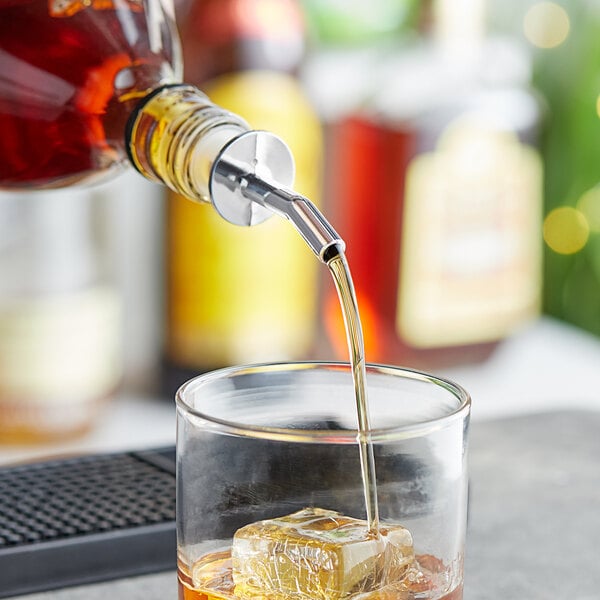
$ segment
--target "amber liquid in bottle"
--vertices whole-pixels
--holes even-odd
[[[139,0],[130,0],[84,3],[80,0],[0,0],[0,71],[2,75],[0,92],[0,188],[59,187],[101,173],[125,158],[124,133],[128,117],[140,96],[172,77],[171,63],[174,55],[166,24],[153,28]]]

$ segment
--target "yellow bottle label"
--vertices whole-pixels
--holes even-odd
[[[0,308],[0,403],[26,407],[74,404],[98,400],[114,391],[121,375],[120,344],[120,308],[117,293],[110,288],[98,287],[81,291],[20,301],[11,305],[4,302]]]
[[[540,242],[542,183],[541,160],[534,149],[521,143],[513,133],[493,129],[471,118],[463,118],[452,123],[441,137],[435,151],[418,156],[410,165],[407,173],[401,270],[399,281],[397,323],[399,334],[412,345],[423,348],[476,343],[500,339],[539,311],[541,284],[541,253]]]
[[[168,355],[177,363],[192,367],[211,366],[263,360],[284,360],[302,357],[308,352],[315,332],[318,263],[304,242],[288,222],[276,215],[261,225],[247,228],[237,227],[224,221],[211,206],[199,205],[172,194],[169,201]],[[297,169],[296,190],[317,202],[320,192],[321,129],[317,119],[293,78],[283,74],[252,71],[223,77],[202,88],[213,102],[241,116],[254,128],[272,131],[284,139],[295,155]]]

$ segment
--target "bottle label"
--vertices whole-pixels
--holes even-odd
[[[97,400],[114,391],[120,376],[119,336],[120,326],[120,314],[117,294],[110,288],[99,287],[79,292],[24,300],[0,307],[0,404],[41,406],[73,404]]]
[[[402,338],[415,347],[427,348],[476,343],[501,339],[522,322],[539,312],[541,280],[541,257],[540,238],[542,165],[535,149],[521,143],[514,133],[493,129],[474,119],[463,117],[449,125],[433,152],[419,155],[409,166],[406,183],[404,224],[398,296],[397,329]]]

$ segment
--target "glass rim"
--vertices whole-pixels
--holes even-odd
[[[228,434],[282,441],[290,441],[340,443],[357,443],[357,430],[340,430],[289,428],[241,423],[212,416],[189,405],[184,398],[191,388],[197,389],[212,382],[243,374],[308,370],[339,371],[350,372],[350,363],[341,361],[283,361],[230,366],[210,371],[194,377],[186,382],[177,390],[175,399],[177,408],[189,415],[211,424],[211,430]],[[471,396],[462,386],[447,378],[410,368],[374,363],[366,363],[367,375],[375,373],[432,384],[444,389],[457,399],[458,405],[443,415],[408,424],[385,427],[372,428],[369,432],[369,440],[373,442],[394,440],[415,437],[435,429],[441,429],[457,419],[466,419],[470,413],[471,403]]]

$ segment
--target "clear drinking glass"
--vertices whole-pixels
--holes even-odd
[[[388,366],[367,366],[367,377],[373,450],[375,458],[380,524],[378,532],[368,531],[359,455],[356,408],[349,365],[330,363],[291,363],[226,368],[197,377],[183,386],[177,394],[177,516],[180,599],[241,598],[323,600],[331,598],[461,600],[467,501],[466,453],[470,398],[459,385],[430,375]]]

